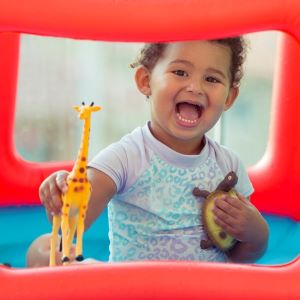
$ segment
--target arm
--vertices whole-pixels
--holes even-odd
[[[254,262],[263,255],[266,249],[268,241],[269,233],[268,225],[262,216],[253,204],[247,199],[238,193],[238,199],[233,197],[226,196],[222,199],[217,200],[215,205],[214,212],[216,218],[215,221],[219,225],[227,232],[236,238],[238,242],[227,254],[230,260],[234,262]]]
[[[92,191],[89,203],[86,217],[85,222],[85,230],[87,230],[98,216],[100,215],[107,205],[110,200],[115,194],[117,190],[115,183],[109,176],[102,172],[94,168],[90,167],[88,170],[88,177],[92,187]]]

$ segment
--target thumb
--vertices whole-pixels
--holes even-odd
[[[67,180],[67,178],[69,174],[69,172],[65,171],[60,171],[56,173],[56,183],[58,187],[62,193],[66,193],[68,189]]]
[[[238,192],[236,192],[237,196],[238,196],[239,200],[245,203],[249,203],[249,198],[247,198]]]

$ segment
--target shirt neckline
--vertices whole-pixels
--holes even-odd
[[[189,168],[197,166],[202,163],[207,159],[209,152],[208,144],[208,140],[206,136],[204,136],[204,146],[200,153],[196,155],[187,155],[177,152],[164,144],[154,137],[149,127],[150,123],[149,121],[145,126],[142,127],[142,131],[145,139],[145,143],[152,149],[154,153],[167,162],[173,165],[180,167]]]

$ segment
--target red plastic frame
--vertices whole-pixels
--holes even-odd
[[[158,41],[189,39],[210,38],[256,31],[278,29],[291,34],[283,35],[275,80],[268,149],[263,159],[249,170],[250,175],[256,191],[253,197],[253,202],[262,211],[290,217],[300,221],[300,203],[295,196],[299,194],[300,182],[300,157],[299,153],[300,121],[294,114],[300,109],[300,91],[296,78],[300,78],[300,52],[299,43],[300,31],[298,26],[300,5],[297,0],[283,1],[272,1],[272,10],[268,1],[245,1],[239,4],[232,0],[223,1],[219,0],[187,1],[177,0],[156,2],[148,1],[113,1],[87,0],[66,1],[54,0],[50,1],[26,0],[21,6],[17,0],[6,2],[1,0],[0,23],[0,32],[23,32],[44,35],[88,39],[123,41]],[[19,39],[17,33],[1,33],[0,38],[1,53],[0,60],[1,71],[0,84],[1,118],[0,135],[2,145],[0,152],[0,165],[2,166],[0,174],[0,205],[27,204],[39,203],[37,190],[42,180],[50,173],[59,168],[70,168],[70,163],[31,163],[23,160],[16,152],[13,140],[16,84],[18,61]]]
[[[248,1],[224,0],[166,0],[162,1],[140,0],[63,0],[23,0],[21,4],[18,0],[0,0],[0,58],[0,121],[0,137],[2,144],[0,151],[0,204],[5,205],[38,203],[38,188],[42,180],[50,173],[59,168],[70,168],[70,163],[39,164],[27,162],[21,159],[16,152],[13,140],[13,134],[17,70],[18,66],[19,33],[27,33],[74,38],[117,41],[163,41],[213,38],[266,30],[279,30],[283,32],[280,47],[280,54],[277,62],[271,115],[270,136],[266,153],[260,162],[248,170],[256,191],[252,200],[262,211],[291,217],[300,221],[300,202],[297,198],[300,190],[300,119],[296,116],[300,109],[300,87],[298,82],[300,78],[300,2],[296,0],[270,0]],[[263,267],[243,265],[195,263],[143,263],[123,264],[31,270],[8,270],[0,267],[1,289],[0,293],[7,299],[53,299],[57,295],[63,298],[89,299],[99,297],[107,299],[135,299],[139,298],[174,299],[300,299],[300,259],[288,265],[277,267]]]

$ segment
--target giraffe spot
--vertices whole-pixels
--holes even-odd
[[[88,180],[89,179],[85,178],[85,182],[88,182]]]
[[[227,235],[224,231],[222,231],[219,233],[219,237],[222,239],[226,239]]]
[[[83,183],[84,181],[83,177],[82,179],[81,177],[79,180],[80,183]]]
[[[75,187],[73,191],[76,192],[78,192],[78,187]]]
[[[84,157],[81,157],[81,161],[86,161],[86,157],[82,156]]]
[[[82,218],[85,218],[85,216],[86,215],[82,214]]]
[[[85,168],[81,167],[79,170],[80,173],[84,173],[85,172]]]
[[[84,186],[81,186],[78,188],[82,191],[85,189]]]
[[[86,205],[83,205],[83,209],[86,209]]]
[[[77,178],[73,178],[72,180],[73,182],[77,182]]]
[[[64,214],[67,218],[68,214],[67,213]]]
[[[68,203],[66,203],[66,207],[70,207],[70,204]]]

